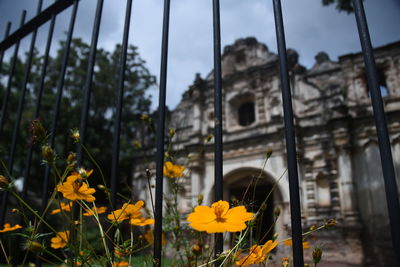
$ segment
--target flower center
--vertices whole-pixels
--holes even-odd
[[[78,179],[73,182],[73,187],[75,191],[79,191],[79,190],[83,183],[83,180],[82,179]]]
[[[227,220],[224,218],[222,218],[222,216],[224,212],[224,207],[221,205],[216,205],[214,208],[214,212],[217,218],[216,219],[217,222],[224,222]]]

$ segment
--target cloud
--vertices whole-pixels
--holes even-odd
[[[180,96],[193,81],[195,73],[199,72],[204,77],[213,69],[212,1],[200,0],[173,0],[171,4],[167,91],[167,104],[172,108],[180,101]],[[296,49],[300,55],[300,62],[310,68],[314,62],[314,56],[320,51],[326,51],[334,60],[340,55],[361,51],[354,15],[338,12],[333,6],[323,7],[320,0],[282,0],[287,46]],[[270,50],[276,52],[275,28],[272,5],[272,1],[258,0],[221,0],[221,38],[223,46],[233,43],[238,38],[254,36],[260,41],[266,43]],[[163,13],[163,0],[135,0],[133,4],[130,37],[130,43],[138,46],[141,57],[145,59],[151,72],[158,77],[160,68],[162,23]],[[400,25],[400,4],[395,0],[384,0],[380,1],[366,0],[365,6],[373,44],[379,46],[399,39],[396,25]],[[105,0],[100,31],[99,46],[110,50],[122,40],[126,1],[122,0]],[[74,36],[82,37],[86,42],[90,42],[96,5],[96,1],[80,1]],[[1,15],[0,20],[0,34],[8,19],[18,24],[20,11],[24,8],[29,9],[28,16],[32,17],[36,8],[33,0],[20,0],[17,8],[14,0],[2,0],[0,4]],[[70,9],[57,19],[55,40],[65,39],[65,32],[69,25]],[[38,46],[44,46],[46,27],[41,30],[43,38],[38,39]],[[154,108],[157,104],[158,90],[152,90]],[[44,5],[49,5],[52,1],[46,0]],[[24,45],[25,51],[28,45]]]

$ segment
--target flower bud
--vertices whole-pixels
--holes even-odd
[[[278,239],[278,233],[274,233],[273,237],[272,235],[272,240],[274,241]]]
[[[176,131],[174,128],[170,128],[169,131],[169,135],[171,138],[175,135]]]
[[[281,211],[279,207],[276,207],[274,211],[274,215],[277,217],[279,217],[281,212]]]
[[[133,147],[136,149],[141,149],[142,147],[142,146],[139,141],[135,140],[134,142],[133,140]]]
[[[309,264],[305,263],[304,266],[305,267],[309,267]]]
[[[266,152],[266,157],[268,158],[272,155],[273,151],[272,148],[268,148]]]
[[[42,148],[42,156],[45,161],[49,162],[53,162],[55,159],[55,153],[52,148],[48,145],[43,145]]]
[[[193,245],[191,249],[194,255],[195,254],[197,256],[199,256],[201,254],[202,250],[202,246],[198,244],[194,244],[196,245]]]
[[[103,190],[107,189],[104,185],[100,184],[96,186],[98,187],[97,188],[101,190]]]
[[[80,135],[79,130],[76,129],[72,129],[71,132],[71,138],[73,139],[74,143],[79,143],[80,141]]]
[[[69,166],[73,166],[72,167],[76,165],[76,153],[70,152],[69,151],[67,158],[67,163]]]
[[[38,142],[41,143],[45,141],[47,136],[46,130],[44,128],[39,119],[31,120],[30,127],[32,135],[32,142],[34,143]]]
[[[285,257],[283,257],[282,260],[282,267],[288,267],[289,265],[289,258]]]
[[[331,227],[336,226],[337,222],[335,219],[329,219],[325,224],[326,227]]]
[[[207,143],[210,142],[213,137],[212,133],[211,135],[210,133],[206,138],[206,140],[205,140]]]
[[[260,206],[260,210],[263,211],[265,211],[267,207],[267,205],[265,202],[261,204],[263,205]]]
[[[316,264],[320,262],[322,257],[322,249],[319,247],[315,247],[312,253],[313,262]]]
[[[0,175],[0,188],[4,189],[8,188],[9,184],[9,182],[7,178],[2,175]]]
[[[148,114],[142,114],[141,116],[141,120],[142,120],[147,123],[151,122],[151,119]]]
[[[19,210],[15,208],[14,208],[10,211],[13,213],[19,213]]]
[[[203,202],[204,198],[205,197],[201,194],[198,195],[198,201],[197,199],[198,205],[201,205]]]
[[[34,241],[30,241],[32,240],[28,241],[27,241],[26,245],[24,246],[26,246],[26,250],[27,250],[34,253],[38,253],[42,251],[43,249],[43,247],[41,243]]]
[[[317,225],[314,224],[310,226],[309,230],[311,231],[315,231],[317,229]]]

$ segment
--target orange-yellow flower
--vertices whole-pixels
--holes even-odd
[[[138,217],[140,218],[131,219],[130,222],[131,225],[142,226],[153,224],[154,224],[154,219],[147,219],[143,217]]]
[[[106,212],[107,208],[108,207],[102,206],[100,207],[93,207],[95,208],[88,210],[90,209],[86,209],[84,213],[82,214],[85,216],[93,216],[95,214],[101,214]]]
[[[152,229],[148,229],[144,235],[143,234],[144,239],[149,243],[147,244],[153,244],[154,242],[154,236],[153,231]],[[165,245],[166,243],[165,235],[163,231],[162,236],[162,245]]]
[[[52,238],[51,239],[51,247],[55,249],[62,248],[66,246],[68,242],[69,236],[69,231],[66,231],[62,232],[58,232],[56,236]]]
[[[121,257],[129,254],[129,249],[124,249],[117,247],[116,246],[114,250],[114,254],[115,254],[117,258],[121,258]]]
[[[79,200],[84,200],[88,202],[92,202],[95,201],[95,197],[91,195],[95,193],[95,189],[89,187],[85,180],[85,179],[89,177],[93,170],[87,172],[83,169],[79,169],[79,173],[75,172],[68,176],[66,181],[62,184],[57,185],[57,190],[63,194],[64,198],[74,201]]]
[[[0,229],[0,233],[3,232],[13,231],[19,229],[20,229],[23,227],[18,224],[15,225],[11,227],[11,225],[7,223],[5,225],[4,223],[4,227],[1,231]]]
[[[249,255],[243,256],[240,260],[236,262],[237,265],[242,266],[247,266],[249,265],[263,262],[266,258],[266,255],[278,245],[278,241],[277,240],[273,241],[272,240],[268,240],[265,244],[261,246],[259,245],[253,245],[249,250]]]
[[[113,264],[113,267],[124,267],[129,265],[130,264],[126,261],[122,261],[118,262],[114,262]]]
[[[141,200],[134,204],[131,204],[125,203],[122,208],[114,211],[106,217],[110,220],[114,222],[120,222],[125,220],[129,220],[129,223],[133,225],[142,226],[151,224],[155,223],[153,219],[147,219],[142,216],[142,212],[139,210],[143,207],[144,203],[145,202],[141,201]]]
[[[118,209],[112,212],[107,217],[108,219],[112,221],[116,221],[120,222],[125,220],[130,219],[138,218],[142,216],[142,214],[140,210],[144,204],[145,203],[141,200],[134,204],[132,204],[124,203],[121,209]]]
[[[63,210],[63,211],[70,212],[71,210],[71,208],[72,204],[70,202],[66,203],[61,202],[60,204],[60,208],[59,209],[55,209],[50,212],[51,215],[59,213]]]
[[[174,165],[172,162],[169,161],[165,162],[163,168],[163,175],[169,178],[177,178],[182,176],[184,169],[184,167],[180,165]]]
[[[282,244],[289,246],[293,246],[293,242],[292,239],[288,239],[281,242],[284,243]],[[310,248],[310,246],[309,242],[304,241],[302,244],[303,244],[303,248],[306,249]]]
[[[206,206],[199,206],[195,207],[194,212],[188,215],[187,221],[190,223],[189,226],[198,231],[205,231],[209,233],[235,232],[241,231],[246,228],[245,222],[252,220],[254,216],[252,212],[248,212],[244,206],[238,206],[233,208],[229,208],[229,202],[221,200],[214,203],[210,207]]]

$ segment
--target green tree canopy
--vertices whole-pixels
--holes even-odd
[[[113,51],[97,50],[87,132],[86,145],[96,158],[103,170],[108,184],[110,175],[112,140],[117,99],[118,85],[118,74],[120,66],[121,45],[116,45]],[[132,173],[133,142],[137,137],[137,129],[141,127],[140,114],[149,113],[151,99],[147,92],[149,88],[155,85],[156,79],[145,66],[145,62],[139,55],[136,47],[131,45],[128,49],[126,67],[122,117],[121,146],[119,169],[119,182],[128,184]],[[56,140],[56,150],[61,158],[65,158],[68,152],[77,150],[70,137],[70,129],[79,128],[84,87],[86,76],[90,46],[79,38],[75,38],[72,42],[66,75],[60,114],[57,125]],[[29,82],[20,134],[18,141],[17,160],[14,175],[18,177],[23,174],[24,163],[28,149],[29,141],[28,124],[34,117],[34,107],[37,100],[38,90],[38,82],[43,58],[36,50],[33,63],[31,78]],[[65,42],[61,42],[55,56],[50,57],[44,89],[44,93],[40,113],[40,118],[46,128],[50,129],[63,56],[65,49]],[[9,102],[8,117],[1,144],[2,158],[7,158],[17,104],[21,89],[24,69],[24,60],[19,59]],[[41,180],[44,167],[38,167],[40,160],[36,155],[33,165],[37,167],[32,170],[32,179]],[[2,73],[2,81],[6,80],[10,62],[5,62]],[[0,97],[4,96],[5,86],[0,84]],[[95,168],[87,159],[83,166],[89,168]],[[100,179],[99,173],[95,169],[94,180]]]
[[[325,6],[334,4],[337,10],[342,11],[349,13],[351,13],[354,11],[352,3],[352,0],[322,0],[322,4]]]

